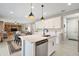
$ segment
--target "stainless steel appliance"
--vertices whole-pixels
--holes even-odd
[[[48,41],[49,40],[46,39],[36,42],[36,46],[35,53],[36,51],[35,55],[38,56],[47,56],[48,54]]]

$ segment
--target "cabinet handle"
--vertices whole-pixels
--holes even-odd
[[[52,44],[54,47],[54,42]]]

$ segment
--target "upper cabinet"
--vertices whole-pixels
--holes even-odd
[[[54,17],[56,18],[51,18],[46,20],[45,23],[45,28],[61,28],[61,17]]]
[[[38,28],[39,29],[44,28],[44,26],[45,20],[44,22],[40,21],[39,21],[35,23],[37,29]]]
[[[60,17],[56,17],[48,19],[47,19],[43,22],[40,21],[36,22],[36,27],[37,29],[48,28],[61,28],[61,17],[59,16]]]

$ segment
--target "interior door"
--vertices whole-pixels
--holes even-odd
[[[73,39],[78,40],[78,20],[76,19],[71,19],[67,21],[67,25],[68,23],[67,28],[68,39]]]

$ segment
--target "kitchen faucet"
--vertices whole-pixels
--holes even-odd
[[[46,36],[46,32],[48,32],[48,29],[44,28],[43,31],[43,36]]]

